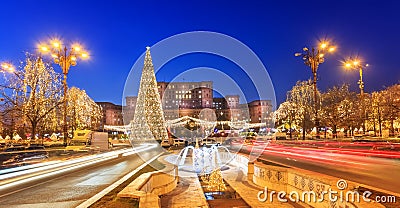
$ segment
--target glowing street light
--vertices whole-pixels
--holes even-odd
[[[343,62],[346,69],[353,70],[359,70],[359,74],[360,78],[358,82],[360,90],[360,98],[363,111],[363,130],[365,134],[365,119],[364,96],[364,90],[363,73],[363,69],[364,69],[370,65],[366,64],[362,64],[360,60],[357,58],[353,58],[351,57],[349,58]]]
[[[39,44],[38,48],[41,53],[45,54],[49,54],[53,59],[54,63],[58,64],[62,69],[64,77],[63,82],[64,106],[63,125],[64,145],[67,146],[67,134],[68,136],[67,129],[67,100],[66,96],[67,92],[67,76],[71,65],[72,66],[76,66],[78,57],[83,60],[88,59],[90,54],[84,50],[82,48],[79,44],[72,44],[69,48],[65,45],[58,39],[53,39],[46,43]]]
[[[15,68],[13,65],[7,62],[3,62],[0,64],[0,68],[2,71],[13,72],[14,72]]]
[[[317,72],[319,65],[320,64],[324,62],[326,53],[333,53],[336,49],[335,45],[331,45],[328,41],[323,41],[321,42],[320,42],[318,47],[312,47],[310,51],[309,48],[305,47],[303,48],[303,52],[297,53],[295,53],[295,56],[301,56],[305,64],[306,65],[310,67],[313,75],[314,99],[315,117],[315,124],[317,132],[317,138],[319,138],[319,128],[318,107],[317,86]]]
[[[364,69],[370,65],[366,64],[362,64],[360,60],[356,58],[351,58],[351,57],[344,61],[344,66],[346,69],[359,70],[359,74],[360,78],[358,82],[360,90],[360,96],[362,97],[364,93],[364,89],[363,74],[363,69]]]

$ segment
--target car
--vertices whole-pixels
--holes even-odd
[[[202,145],[205,146],[203,145],[208,146],[214,145],[218,145],[220,144],[216,142],[216,140],[208,138],[202,140]]]
[[[162,140],[160,144],[161,146],[162,147],[170,147],[171,145],[169,141],[167,140],[163,140],[163,142]]]
[[[175,147],[185,145],[185,140],[184,139],[180,139],[176,138],[178,139],[174,139],[174,144],[173,144]]]

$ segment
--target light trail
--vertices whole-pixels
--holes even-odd
[[[12,168],[3,172],[0,176],[0,190],[5,190],[14,186],[17,186],[26,183],[52,176],[65,172],[78,169],[84,167],[109,160],[117,158],[122,156],[123,157],[149,150],[156,147],[156,144],[148,144],[140,146],[134,149],[130,148],[114,151],[93,155],[62,161],[58,160],[39,164],[28,165],[24,167],[20,167]]]

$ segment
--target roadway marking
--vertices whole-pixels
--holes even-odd
[[[144,163],[144,164],[141,165],[133,171],[129,173],[123,177],[119,180],[109,186],[102,191],[98,193],[84,202],[77,206],[76,208],[86,208],[90,206],[110,192],[117,187],[130,178],[135,174],[145,167],[145,166],[149,164],[163,154],[165,154],[162,152],[157,155]]]

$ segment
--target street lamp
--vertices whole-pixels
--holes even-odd
[[[364,90],[363,73],[363,69],[365,69],[365,67],[368,67],[368,64],[362,64],[360,60],[356,58],[350,58],[344,62],[344,67],[347,69],[359,70],[359,74],[360,78],[358,82],[360,90],[360,98],[362,107],[363,127],[363,131],[365,134],[365,116],[364,97]]]
[[[318,113],[317,80],[317,72],[319,64],[323,63],[325,59],[325,54],[328,53],[332,53],[336,50],[335,46],[330,45],[330,43],[326,41],[322,41],[324,42],[320,42],[319,46],[316,48],[312,47],[310,51],[307,47],[303,47],[303,52],[299,53],[295,53],[295,56],[301,56],[305,64],[306,65],[310,67],[313,75],[314,99],[315,120],[316,132],[316,137],[319,138],[319,122]]]
[[[54,39],[49,41],[49,43],[45,43],[39,44],[39,50],[44,54],[50,54],[53,59],[54,63],[59,65],[63,72],[64,77],[63,82],[63,110],[64,108],[63,117],[63,124],[64,146],[68,145],[67,144],[67,135],[68,137],[67,128],[67,96],[66,98],[67,92],[67,77],[69,70],[70,66],[76,66],[78,58],[84,60],[89,58],[89,53],[82,49],[82,47],[78,44],[72,44],[70,48],[65,45],[58,39]]]

